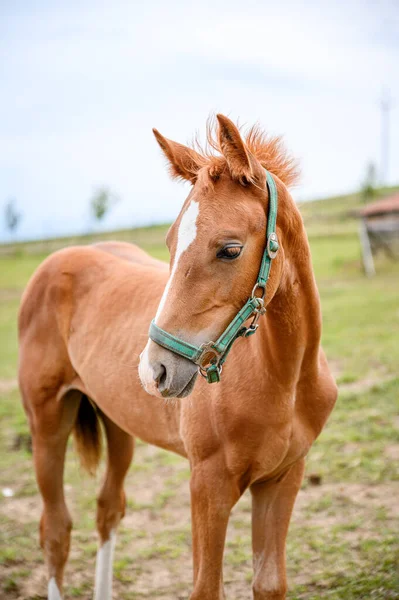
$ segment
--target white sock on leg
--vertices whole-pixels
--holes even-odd
[[[112,590],[113,568],[113,557],[116,539],[116,534],[113,529],[110,534],[110,538],[100,547],[97,553],[95,580],[95,589],[94,600],[112,600]]]

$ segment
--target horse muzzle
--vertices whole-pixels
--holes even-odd
[[[139,369],[139,376],[142,384],[147,393],[157,397],[170,398],[182,398],[186,397],[192,393],[198,374],[198,366],[186,359],[177,355],[170,351],[161,347],[149,340],[146,346],[140,356]]]

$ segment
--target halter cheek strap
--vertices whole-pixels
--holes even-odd
[[[159,327],[153,320],[150,325],[149,334],[150,339],[159,345],[197,364],[202,375],[207,379],[208,383],[214,383],[220,381],[222,367],[235,340],[240,337],[248,337],[254,334],[258,327],[258,320],[266,311],[264,304],[264,299],[272,261],[276,257],[279,246],[276,231],[276,223],[278,203],[278,196],[275,182],[270,173],[266,170],[267,185],[269,193],[269,205],[266,238],[266,245],[263,255],[257,279],[250,297],[220,336],[216,342],[210,341],[200,346],[196,346],[182,340]],[[253,315],[252,323],[247,328],[244,324]],[[259,298],[255,294],[258,288],[262,290],[262,294]]]

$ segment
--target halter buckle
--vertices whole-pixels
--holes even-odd
[[[218,364],[222,356],[214,347],[214,342],[210,341],[201,345],[200,348],[201,352],[197,359],[196,359],[195,363],[199,365],[200,369],[206,370],[207,365]],[[208,356],[207,360],[204,359]]]
[[[273,231],[269,236],[267,242],[267,253],[270,259],[274,259],[276,256],[279,249],[279,246],[277,234]]]
[[[267,309],[264,305],[264,299],[260,297],[254,297],[257,301],[258,307],[254,309],[253,314],[254,315],[251,324],[247,327],[243,327],[238,334],[237,337],[248,337],[252,335],[257,331],[258,327],[258,322],[261,316],[265,314]]]
[[[258,327],[258,322],[261,316],[265,314],[267,309],[264,305],[264,301],[263,298],[256,298],[259,302],[259,306],[256,310],[255,308],[255,313],[252,321],[245,334],[245,338],[255,333]]]

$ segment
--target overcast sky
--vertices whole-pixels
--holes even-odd
[[[245,124],[259,121],[267,131],[284,135],[288,147],[301,161],[303,176],[293,195],[298,199],[307,199],[356,190],[371,160],[379,167],[381,151],[381,113],[379,104],[383,89],[388,88],[392,97],[389,183],[399,183],[399,0],[302,0],[214,0],[195,3],[188,0],[98,1],[39,2],[0,0],[0,240],[7,239],[3,216],[6,199],[15,198],[23,217],[18,236],[24,238],[86,231],[92,227],[87,205],[95,187],[107,184],[122,199],[103,224],[107,228],[127,227],[139,224],[168,221],[174,219],[188,191],[185,185],[170,182],[150,128],[155,126],[166,136],[184,143],[197,131],[203,134],[209,113],[221,112]]]

